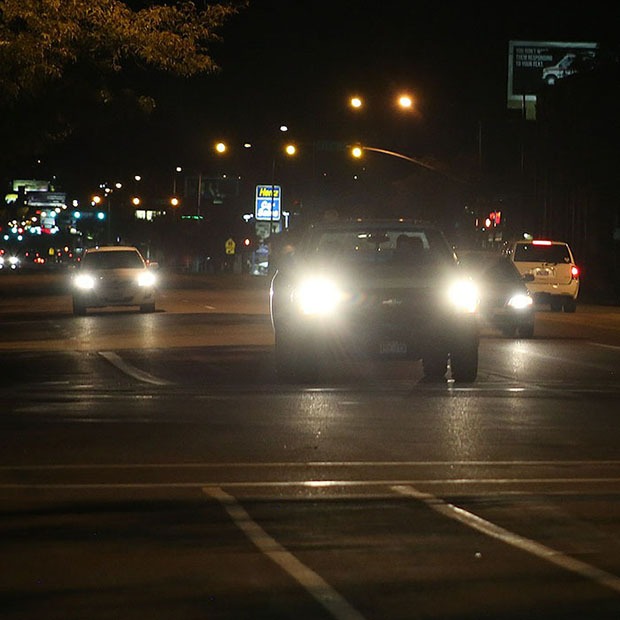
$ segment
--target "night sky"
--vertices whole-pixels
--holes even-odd
[[[287,123],[290,137],[303,144],[356,139],[417,157],[452,159],[475,148],[480,122],[491,130],[506,118],[507,49],[509,40],[559,41],[593,41],[616,44],[620,7],[591,2],[576,9],[566,3],[398,2],[365,3],[336,0],[255,0],[223,29],[223,42],[212,49],[221,70],[218,74],[183,80],[166,78],[148,84],[159,105],[149,121],[124,130],[119,118],[118,130],[97,135],[97,148],[80,143],[81,161],[86,151],[98,174],[120,174],[130,168],[156,178],[177,165],[207,173],[220,172],[221,164],[213,163],[212,140],[225,139],[234,147],[247,139],[260,146],[274,141],[279,124]],[[395,112],[392,103],[395,93],[404,89],[415,95],[416,113],[406,117]],[[346,104],[349,94],[359,93],[368,101],[365,113],[355,117]],[[65,167],[75,155],[76,146],[70,144],[64,155]],[[230,166],[242,166],[231,158]]]

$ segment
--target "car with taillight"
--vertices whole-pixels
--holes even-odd
[[[568,243],[561,241],[541,239],[520,240],[511,244],[508,251],[509,256],[522,275],[531,274],[534,278],[526,284],[536,303],[549,304],[552,311],[575,312],[580,288],[580,270],[576,263],[571,249]]]
[[[462,271],[454,252],[441,230],[433,225],[405,220],[359,220],[325,221],[311,225],[286,258],[280,261],[270,286],[270,309],[275,338],[275,358],[278,375],[285,382],[305,382],[315,380],[321,372],[340,360],[383,359],[421,360],[426,379],[439,381],[449,379],[460,382],[471,382],[476,379],[478,367],[479,327],[479,296],[475,283]]]

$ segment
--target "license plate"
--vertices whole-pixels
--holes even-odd
[[[405,342],[395,341],[388,341],[380,343],[380,348],[379,350],[381,355],[394,355],[398,354],[401,355],[407,353],[407,345]]]

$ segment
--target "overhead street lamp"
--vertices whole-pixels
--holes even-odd
[[[415,101],[412,95],[406,92],[401,92],[394,99],[396,107],[406,111],[414,109]],[[361,96],[356,94],[350,97],[348,101],[349,107],[356,111],[360,111],[365,108],[365,101]]]
[[[106,216],[107,222],[107,244],[111,244],[112,240],[111,227],[111,206],[112,198],[111,196],[114,191],[122,188],[123,186],[120,182],[116,182],[112,188],[106,183],[101,183],[100,188],[104,191],[106,202],[107,202],[106,207],[107,212]],[[97,205],[101,204],[103,198],[99,195],[94,195],[92,198],[92,204]]]
[[[420,160],[398,152],[375,147],[357,144],[349,146],[349,151],[352,156],[357,159],[361,159],[366,151],[379,153],[404,160],[444,176],[453,181],[464,184],[469,184],[467,181],[457,178],[434,166]]]
[[[175,173],[173,177],[173,188],[172,192],[173,196],[177,196],[177,175],[183,171],[181,170],[183,170],[181,166],[176,166],[175,171]]]

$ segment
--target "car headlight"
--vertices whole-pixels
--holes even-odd
[[[95,286],[95,278],[88,274],[80,274],[75,277],[74,282],[75,287],[82,290],[92,290]]]
[[[453,309],[460,313],[467,314],[472,314],[478,311],[480,296],[478,288],[474,282],[470,280],[458,280],[450,285],[448,289],[448,301]]]
[[[338,306],[342,299],[342,293],[336,283],[327,278],[312,278],[302,282],[296,289],[294,295],[294,299],[302,313],[308,315],[327,315],[332,313]]]
[[[147,271],[142,273],[138,277],[138,285],[142,287],[151,287],[155,285],[156,279],[155,275],[151,272]]]
[[[523,293],[518,293],[512,296],[511,296],[507,304],[510,307],[516,310],[525,310],[533,305],[533,300],[530,296]]]
[[[14,256],[10,256],[8,260],[10,267],[14,269],[18,267],[20,262],[18,257]]]

